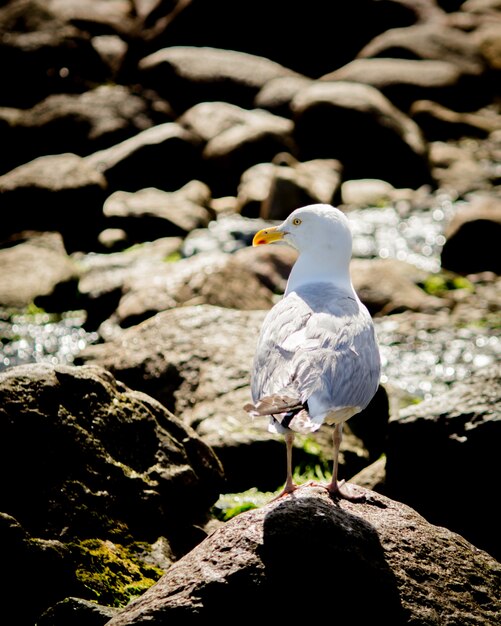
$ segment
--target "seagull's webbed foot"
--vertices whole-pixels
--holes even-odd
[[[283,489],[279,494],[272,498],[271,502],[275,501],[287,495],[289,495],[296,491],[301,486],[299,486],[292,482],[287,482]]]
[[[365,502],[366,498],[363,494],[358,495],[354,494],[350,487],[344,479],[340,481],[332,481],[328,484],[320,483],[313,482],[308,484],[321,487],[327,490],[332,498],[343,499],[347,500],[351,502]]]

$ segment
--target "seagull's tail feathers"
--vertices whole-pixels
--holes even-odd
[[[308,433],[318,429],[320,425],[313,422],[309,415],[307,402],[302,403],[299,399],[284,395],[276,394],[275,395],[264,397],[255,404],[246,404],[244,408],[252,417],[265,416],[270,416],[270,422],[269,429],[271,432],[282,433],[287,429],[302,433]]]

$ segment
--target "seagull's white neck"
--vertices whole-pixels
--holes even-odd
[[[332,251],[325,251],[319,249],[315,250],[310,250],[301,252],[291,271],[286,288],[285,295],[295,290],[305,284],[310,284],[313,282],[326,282],[346,291],[356,299],[356,294],[353,287],[350,274],[350,259],[340,258],[340,254],[333,254]]]

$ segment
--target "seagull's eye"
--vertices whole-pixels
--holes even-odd
[[[292,221],[293,225],[297,226],[301,224],[302,222],[302,220],[298,218],[294,218]]]

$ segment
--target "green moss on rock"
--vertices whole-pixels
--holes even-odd
[[[142,556],[150,550],[150,545],[136,542],[126,546],[97,538],[88,539],[72,544],[72,549],[76,563],[76,576],[79,581],[89,593],[89,598],[97,601],[103,605],[120,607],[125,605],[133,598],[140,595],[160,578],[164,572],[159,568],[144,562]]]

